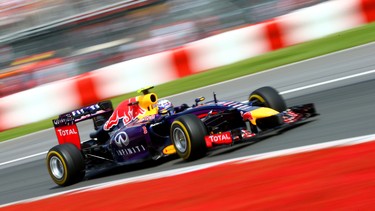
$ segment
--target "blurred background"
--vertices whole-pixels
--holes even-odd
[[[8,95],[40,85],[80,74],[123,61],[152,54],[174,48],[196,40],[279,16],[301,8],[308,7],[328,0],[178,0],[44,0],[0,0],[0,97]]]

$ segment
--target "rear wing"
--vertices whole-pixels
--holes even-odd
[[[78,129],[76,124],[79,122],[91,119],[93,120],[95,131],[106,122],[113,112],[113,106],[111,101],[104,101],[96,104],[91,105],[59,115],[57,119],[52,120],[54,127],[55,131],[59,144],[70,143],[76,145],[78,149],[81,149],[81,145],[79,133]]]

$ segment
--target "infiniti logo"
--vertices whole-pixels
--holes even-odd
[[[118,147],[126,147],[129,143],[129,139],[127,133],[123,132],[121,132],[117,134],[114,139],[115,142]]]

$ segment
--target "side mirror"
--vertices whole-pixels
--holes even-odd
[[[195,106],[197,106],[199,102],[201,102],[205,100],[205,97],[202,96],[195,99]]]

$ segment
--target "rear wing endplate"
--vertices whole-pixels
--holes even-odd
[[[96,104],[91,105],[75,110],[62,114],[56,119],[52,120],[55,130],[55,131],[59,144],[70,143],[74,144],[78,149],[81,149],[81,145],[79,133],[78,129],[76,124],[79,122],[91,119],[93,120],[95,131],[106,122],[113,112],[113,106],[111,101],[104,101]]]

